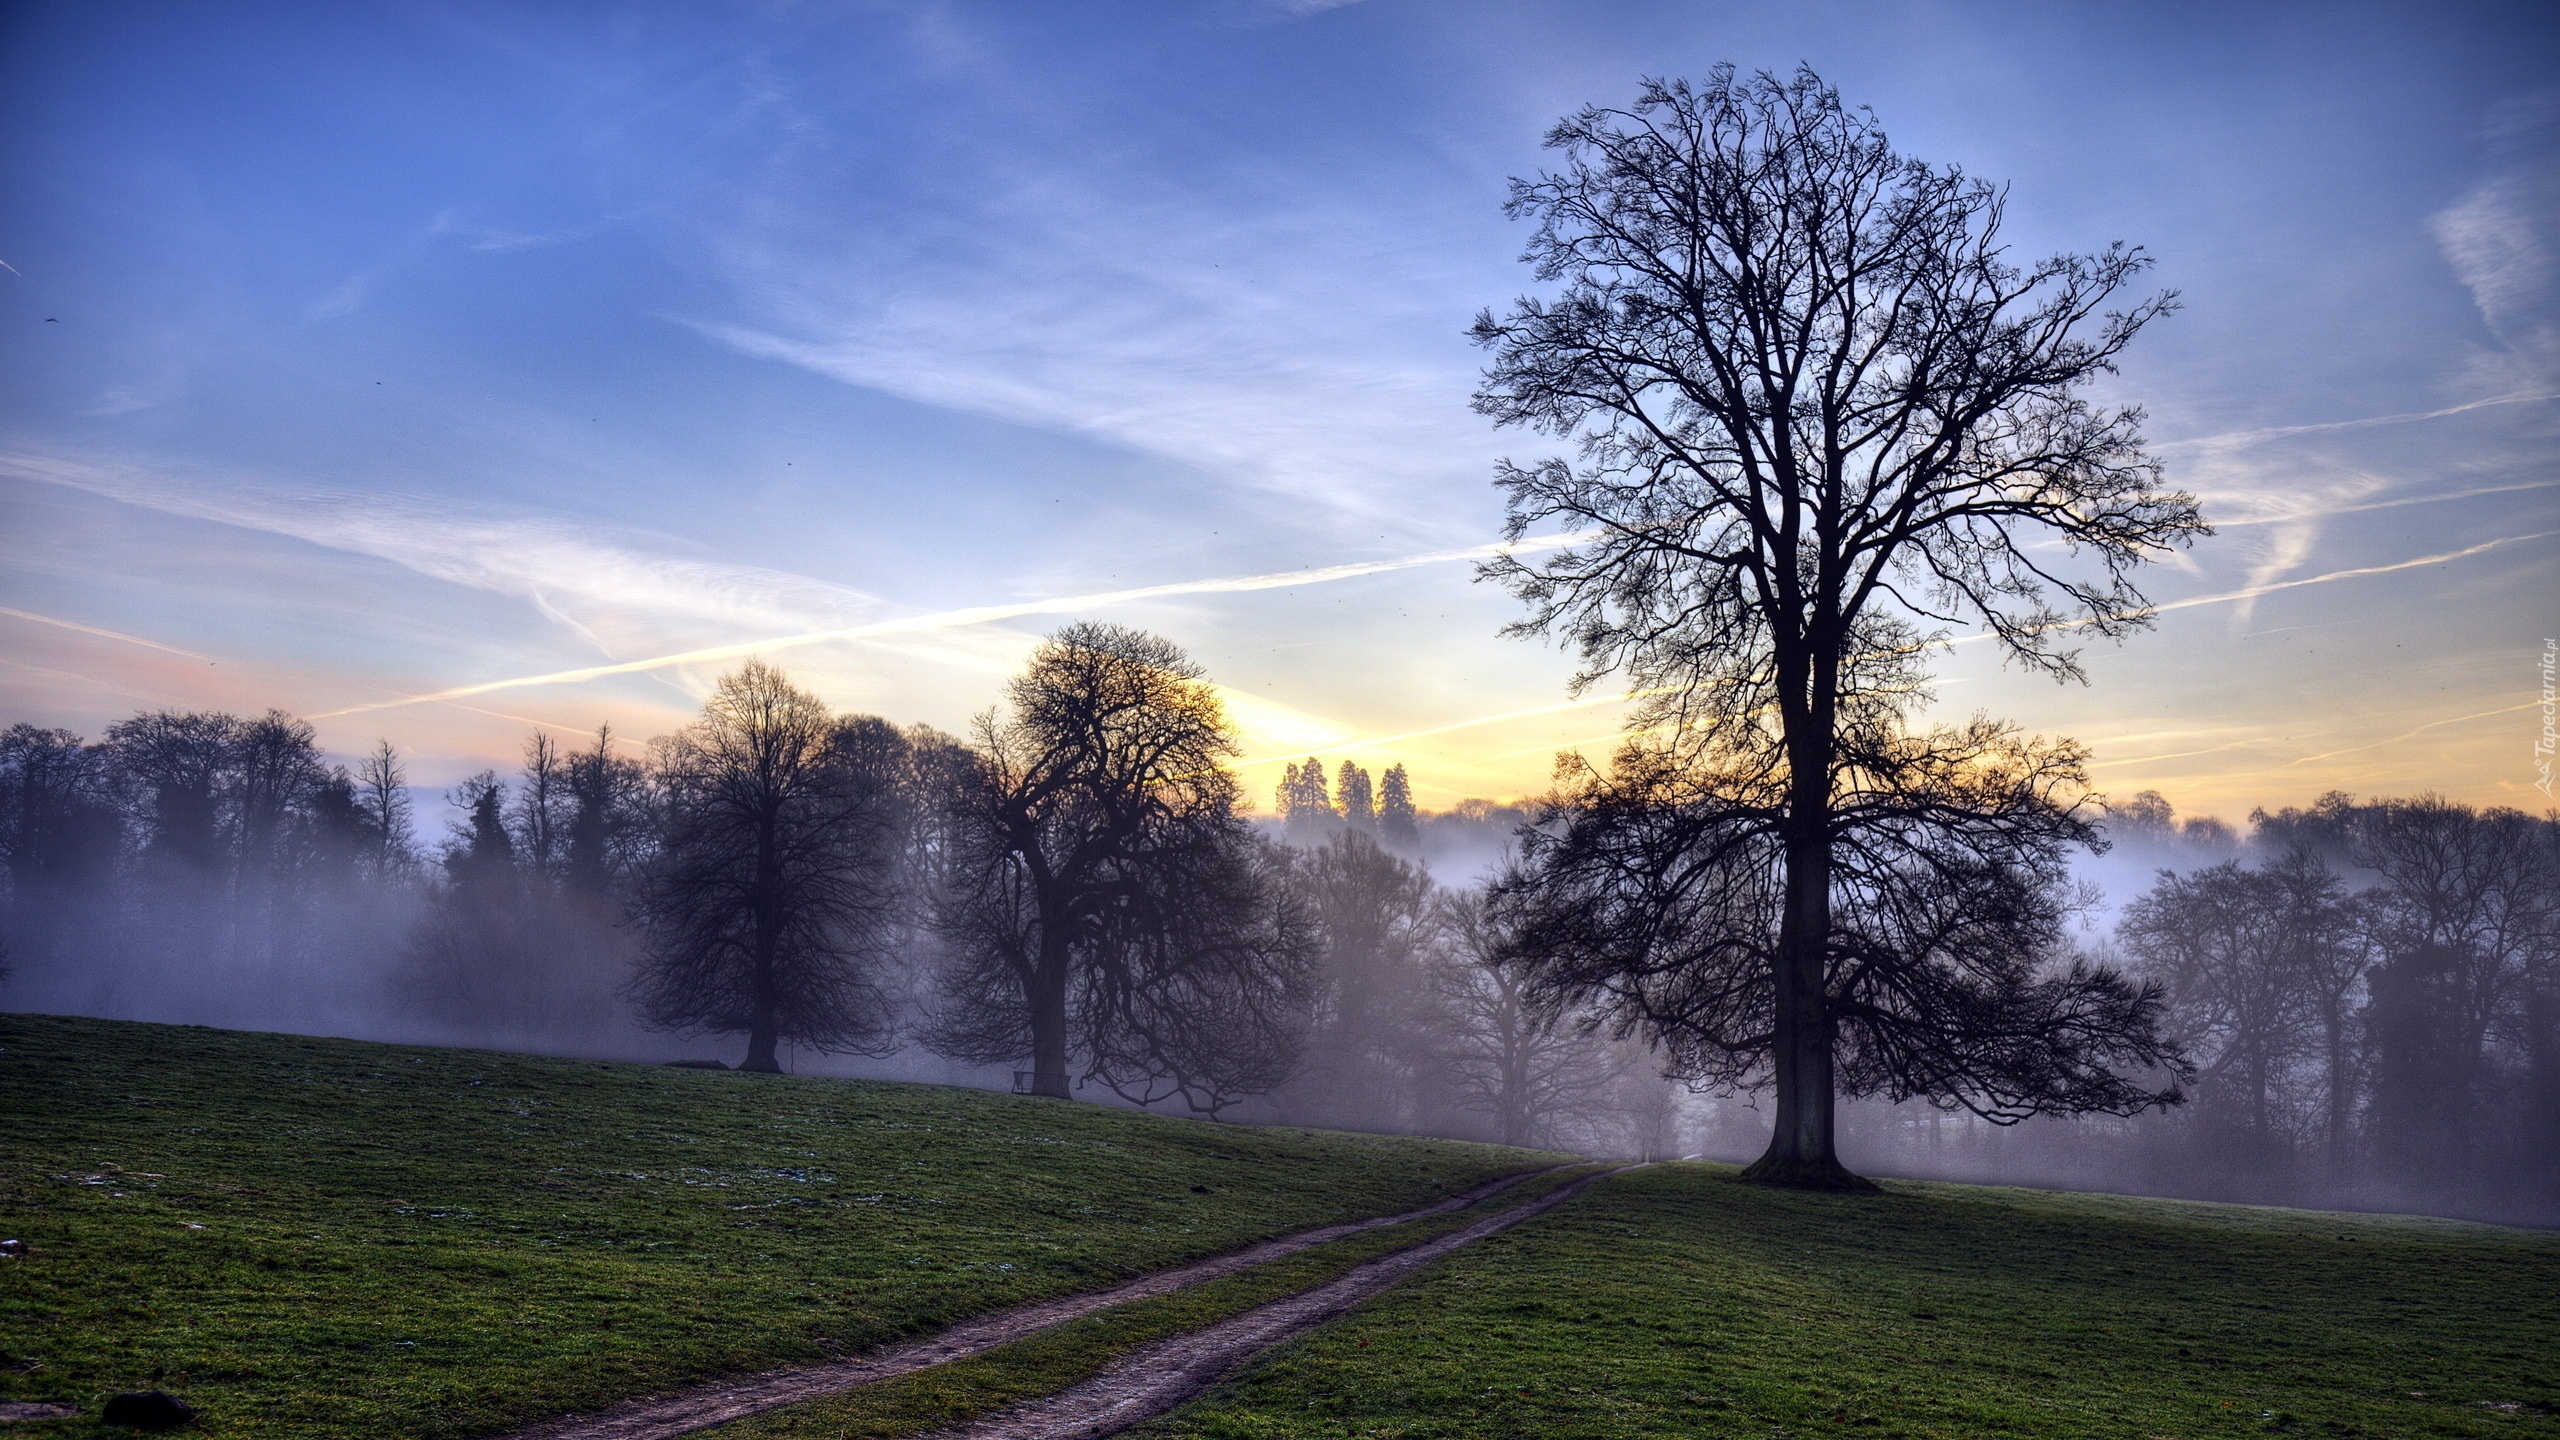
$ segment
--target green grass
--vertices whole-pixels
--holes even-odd
[[[1281,1233],[1420,1205],[1493,1177],[1562,1158],[1486,1146],[1201,1123],[941,1087],[766,1077],[90,1020],[0,1015],[0,1234],[29,1241],[34,1255],[0,1264],[0,1398],[96,1404],[111,1391],[157,1385],[186,1395],[214,1435],[460,1437],[712,1376],[861,1349],[993,1308],[1090,1288]],[[29,1428],[55,1437],[116,1434],[84,1420]]]
[[[1273,1357],[1215,1395],[1142,1431],[1151,1437],[1567,1437],[1848,1435],[1955,1437],[2560,1436],[2560,1235],[2457,1223],[1898,1182],[1883,1197],[1808,1196],[1739,1185],[1724,1167],[1676,1164],[1607,1180],[1564,1207],[1477,1245]]]
[[[1324,1283],[1368,1259],[1430,1239],[1526,1201],[1586,1172],[1579,1168],[1529,1180],[1456,1213],[1352,1237],[1152,1300],[1123,1305],[966,1360],[736,1422],[711,1432],[721,1440],[879,1440],[920,1434],[1080,1383],[1139,1345],[1212,1324],[1275,1299]]]

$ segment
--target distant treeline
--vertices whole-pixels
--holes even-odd
[[[1562,813],[1476,802],[1422,813],[1404,768],[1290,763],[1273,793],[1276,823],[1248,817],[1227,724],[1194,667],[1155,636],[1077,625],[1047,644],[970,737],[834,713],[761,664],[725,679],[698,722],[633,754],[606,732],[573,748],[536,735],[515,774],[480,773],[452,789],[448,832],[419,837],[400,759],[386,743],[350,767],[329,763],[299,719],[150,712],[113,725],[99,741],[19,724],[0,736],[0,849],[12,1006],[610,1054],[667,1053],[656,1036],[733,1036],[752,1066],[820,1055],[937,1056],[985,1084],[1187,1106],[1204,1114],[1660,1154],[1718,1144],[1747,1151],[1756,1112],[1687,1095],[1644,1040],[1542,999],[1521,973],[1516,916],[1499,883],[1447,886],[1433,873],[1521,882],[1503,860],[1518,832]],[[2106,814],[2112,865],[2147,869],[2144,887],[2050,962],[2097,959],[2161,987],[2166,1025],[2195,1069],[2182,1106],[2131,1118],[2038,1119],[2010,1129],[1921,1105],[1852,1104],[1843,1137],[1870,1167],[2295,1203],[2353,1203],[2550,1220],[2560,1205],[2560,823],[2424,797],[2252,814],[2247,831],[2177,816],[2148,792]]]
[[[350,768],[322,756],[310,725],[293,717],[149,712],[111,726],[100,740],[19,724],[0,736],[0,851],[7,863],[5,1003],[32,1008],[609,1054],[666,1053],[660,1036],[738,1037],[746,1065],[930,1053],[994,1083],[1244,1117],[1662,1154],[1678,1139],[1679,1099],[1644,1049],[1536,1010],[1489,960],[1497,940],[1479,894],[1433,882],[1426,855],[1462,872],[1493,860],[1528,812],[1472,800],[1437,816],[1416,811],[1405,770],[1290,765],[1270,826],[1247,816],[1225,720],[1187,660],[1152,635],[1084,625],[1045,646],[1000,713],[967,738],[831,712],[770,667],[752,664],[723,681],[698,722],[639,751],[606,732],[573,747],[536,734],[513,775],[483,772],[450,789],[445,833],[421,837],[402,760],[386,742]]]

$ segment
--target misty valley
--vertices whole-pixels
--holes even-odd
[[[153,137],[108,165],[8,152],[0,342],[49,358],[1,387],[0,505],[0,1206],[0,1435],[438,1440],[1911,1437],[2560,1436],[2560,652],[2548,616],[2558,135],[2550,89],[2417,88],[2437,188],[2455,133],[2504,167],[2456,201],[2324,151],[2213,205],[2186,196],[2311,42],[2189,98],[2185,48],[2116,108],[2031,117],[2114,77],[2062,79],[2057,54],[2135,68],[2148,15],[2047,15],[1990,45],[1981,8],[1740,16],[1847,54],[1881,104],[1938,85],[1918,135],[2042,173],[2032,186],[1917,157],[1810,65],[1677,72],[1732,8],[1661,15],[1692,33],[1532,140],[1516,114],[1590,92],[1585,45],[1651,31],[1552,8],[1227,0],[1204,6],[367,7],[116,25],[52,4],[0,15],[0,107]],[[2249,336],[2468,293],[2430,389],[2364,328],[2277,390]],[[53,276],[128,234],[17,249],[118,185],[161,196],[124,228],[237,266],[194,286],[174,259],[69,290]],[[2264,234],[2349,170],[2358,207],[2432,196],[2340,271]],[[108,292],[230,296],[201,329],[131,317],[121,366],[66,389]],[[584,218],[499,226],[447,171],[556,149],[565,171],[486,184]],[[318,280],[270,256],[377,204],[397,220]],[[2064,239],[2138,201],[2205,260]],[[2526,65],[2550,29],[2461,6],[2428,22]],[[1507,91],[1474,83],[1479,29],[1541,58]],[[429,104],[380,68],[414,52],[477,82]],[[194,152],[198,112],[269,136]],[[378,159],[416,114],[436,158]],[[2340,12],[2320,40],[2382,34],[2387,15]],[[1180,197],[1097,199],[1122,169]],[[291,157],[349,144],[326,187]],[[41,88],[36,53],[88,79]]]

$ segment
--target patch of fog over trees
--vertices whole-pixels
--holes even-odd
[[[1751,1073],[1705,1095],[1665,1075],[1683,1067],[1595,1005],[1558,1000],[1521,966],[1520,841],[1569,829],[1575,799],[1419,811],[1406,772],[1310,758],[1283,770],[1270,819],[1247,819],[1214,700],[1178,651],[1149,635],[1085,625],[1054,639],[971,740],[832,712],[761,664],[726,679],[694,725],[641,750],[604,733],[576,747],[535,736],[514,775],[476,774],[452,790],[446,834],[415,834],[411,788],[388,745],[340,766],[292,716],[142,713],[96,740],[19,724],[0,735],[0,827],[10,1008],[640,1059],[705,1053],[802,1069],[1006,1085],[1252,1121],[1423,1133],[1638,1156],[1755,1154],[1769,1128]],[[2194,1067],[2183,1104],[2130,1117],[1991,1119],[1918,1101],[1843,1105],[1842,1151],[1869,1172],[2554,1221],[2560,1211],[2560,822],[2422,797],[2254,813],[2243,831],[2143,794],[2103,817],[2109,847],[2059,883],[2043,967],[2098,961],[2159,987],[2164,1026]]]
[[[329,762],[307,723],[275,711],[253,720],[217,713],[147,712],[110,726],[101,740],[20,724],[0,734],[0,851],[7,863],[0,1001],[19,1009],[434,1043],[467,1043],[570,1053],[653,1055],[659,1050],[618,992],[631,976],[632,948],[621,918],[635,877],[651,855],[657,814],[654,773],[602,733],[578,751],[537,736],[518,778],[473,775],[447,795],[456,818],[446,835],[427,840],[415,831],[413,794],[399,756],[385,743],[350,767]]]
[[[2113,848],[2079,865],[2082,915],[2070,947],[2111,961],[2163,988],[2166,1024],[2196,1069],[2184,1105],[2136,1118],[2041,1119],[2006,1128],[1915,1106],[1853,1105],[1844,1112],[1844,1147],[1881,1172],[2124,1190],[2265,1203],[2424,1211],[2545,1224],[2560,1222],[2560,817],[2464,805],[2433,796],[2365,801],[2333,792],[2310,807],[2253,812],[2244,830],[2206,816],[2179,820],[2163,797],[2147,791],[2115,807],[2105,826]]]

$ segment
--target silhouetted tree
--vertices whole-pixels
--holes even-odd
[[[493,771],[485,770],[465,779],[447,794],[448,804],[460,814],[452,821],[443,861],[448,874],[460,881],[512,873],[517,861],[516,846],[505,822],[506,787]]]
[[[1418,820],[1409,777],[1404,766],[1400,763],[1388,768],[1381,780],[1379,798],[1379,836],[1381,843],[1391,850],[1410,855],[1418,852],[1420,844]]]
[[[313,837],[303,827],[332,774],[318,751],[316,735],[309,723],[272,709],[258,719],[240,724],[234,729],[225,796],[231,854],[241,876],[268,876],[302,858],[299,848]]]
[[[2292,953],[2289,967],[2302,991],[2304,1004],[2317,1031],[2322,1072],[2322,1140],[2332,1181],[2343,1180],[2351,1167],[2357,1083],[2354,1049],[2356,1006],[2372,958],[2359,903],[2350,899],[2335,871],[2311,848],[2296,844],[2263,871],[2275,902],[2282,908]]]
[[[569,760],[546,733],[537,731],[527,742],[508,817],[517,852],[531,872],[546,879],[560,879],[567,862],[568,836],[575,810]]]
[[[109,728],[106,744],[136,806],[146,854],[203,874],[212,874],[222,858],[217,792],[232,765],[240,721],[229,715],[161,711],[141,714]]]
[[[787,1040],[827,1052],[882,1053],[893,1047],[891,1001],[880,980],[898,936],[899,777],[877,752],[897,732],[868,718],[840,722],[772,667],[753,660],[720,682],[698,720],[662,744],[658,778],[662,823],[658,852],[642,876],[635,908],[647,936],[646,956],[633,991],[648,1022],[667,1029],[747,1034],[747,1070],[778,1071],[777,1044]]]
[[[981,717],[975,759],[948,800],[955,840],[941,907],[943,1003],[929,1040],[939,1052],[984,1063],[1029,1057],[1033,1092],[1066,1099],[1079,1072],[1142,1104],[1177,1095],[1212,1115],[1240,1096],[1266,1090],[1289,1074],[1313,936],[1279,875],[1280,864],[1237,813],[1238,783],[1225,763],[1235,749],[1221,706],[1196,665],[1164,639],[1116,626],[1078,622],[1049,638],[1009,688],[1010,712]],[[1297,776],[1322,785],[1322,767],[1311,759]]]
[[[1371,777],[1367,771],[1346,759],[1339,765],[1335,785],[1336,807],[1343,820],[1356,831],[1369,832],[1374,830],[1377,819]]]
[[[1423,867],[1386,852],[1366,831],[1347,830],[1299,857],[1292,874],[1322,941],[1310,990],[1304,1076],[1292,1089],[1290,1114],[1309,1123],[1355,1128],[1409,1129],[1419,1092],[1431,1079],[1436,1015],[1430,1014],[1429,965],[1436,938],[1435,887]]]
[[[1519,965],[1508,963],[1513,946],[1503,908],[1484,890],[1445,892],[1440,900],[1444,947],[1433,971],[1433,990],[1442,1007],[1443,1061],[1470,1108],[1491,1117],[1500,1143],[1521,1146],[1551,1143],[1564,1120],[1589,1110],[1619,1078],[1607,1045],[1562,1007],[1533,995],[1530,980]]]
[[[568,757],[566,783],[571,803],[564,844],[565,879],[573,892],[599,897],[621,892],[648,855],[655,826],[647,768],[636,761],[613,754],[610,727],[599,727],[594,748]]]
[[[2494,1102],[2493,1044],[2521,1045],[2537,980],[2560,961],[2560,899],[2551,870],[2550,824],[2504,808],[2482,812],[2432,795],[2360,808],[2354,819],[2356,856],[2386,882],[2370,899],[2367,930],[2379,955],[2371,974],[2376,1140],[2385,1160],[2412,1177],[2451,1178],[2493,1158],[2480,1124]]]
[[[2115,839],[2159,843],[2175,837],[2176,831],[2173,807],[2158,790],[2143,790],[2126,801],[2108,803],[2104,829]]]
[[[354,777],[354,800],[372,844],[368,862],[378,880],[404,873],[415,859],[411,818],[413,807],[407,791],[407,778],[394,747],[384,738],[360,762]]]
[[[112,904],[112,886],[125,835],[108,753],[71,732],[18,724],[0,733],[0,854],[8,884],[7,942],[20,958],[41,965],[76,947],[69,934],[80,929],[94,930]]]
[[[1287,765],[1276,795],[1276,802],[1289,841],[1294,844],[1307,845],[1318,843],[1332,830],[1336,815],[1329,793],[1325,768],[1320,760],[1310,757],[1302,764]]]
[[[2068,797],[2081,778],[2076,747],[2027,741],[2006,728],[1978,720],[1968,727],[1911,736],[1884,722],[1845,737],[1836,758],[1822,1013],[1837,1086],[1846,1094],[1960,1106],[1999,1125],[2040,1114],[2131,1113],[2177,1100],[2185,1062],[2158,1031],[2163,993],[2071,954],[2066,935],[2069,854],[2095,837]],[[1497,887],[1511,913],[1510,962],[1525,967],[1539,1003],[1596,1011],[1624,1035],[1656,1042],[1673,1071],[1701,1084],[1743,1089],[1765,1074],[1781,1028],[1792,786],[1764,752],[1717,755],[1631,740],[1606,772],[1569,760],[1543,825],[1523,832],[1523,860]]]
[[[2117,929],[2123,945],[2172,998],[2169,1019],[2198,1065],[2202,1106],[2234,1132],[2248,1168],[2264,1169],[2280,1162],[2296,1127],[2288,1109],[2287,1078],[2297,1061],[2315,1053],[2321,1038],[2310,965],[2313,949],[2335,941],[2344,920],[2334,888],[2299,893],[2309,876],[2248,869],[2235,860],[2182,875],[2163,871],[2156,887],[2128,907]]]
[[[108,755],[71,732],[18,724],[0,733],[0,851],[13,889],[21,894],[86,890],[107,881],[121,848],[122,827]]]
[[[1869,802],[1842,792],[1889,697],[1912,695],[1928,625],[1978,619],[2013,660],[2058,677],[2079,673],[2062,639],[2075,628],[2115,636],[2147,619],[2129,570],[2203,530],[2192,497],[2164,491],[2138,442],[2138,413],[2093,410],[2081,394],[2169,299],[2111,305],[2148,263],[2137,249],[2049,259],[2021,272],[2005,258],[1999,188],[1896,155],[1869,114],[1849,109],[1808,70],[1786,80],[1719,67],[1705,86],[1648,81],[1632,109],[1587,108],[1550,132],[1562,170],[1515,183],[1509,211],[1538,221],[1527,258],[1564,293],[1479,317],[1474,336],[1495,354],[1476,405],[1497,422],[1576,439],[1584,460],[1503,467],[1510,538],[1559,529],[1590,538],[1488,563],[1531,608],[1514,632],[1559,634],[1581,655],[1580,685],[1621,673],[1643,695],[1632,725],[1674,731],[1747,790],[1707,808],[1753,812],[1750,870],[1766,894],[1765,1024],[1717,1035],[1762,1057],[1777,1094],[1775,1136],[1752,1177],[1781,1183],[1846,1185],[1833,1145],[1836,1050],[1860,1028],[1838,1008],[1873,967],[1866,927],[1840,924],[1841,866]],[[1923,1017],[1858,1063],[1919,1068],[1875,1083],[1924,1091],[1999,1058],[2008,1041],[1970,1012]],[[2059,1016],[2027,1049],[2073,1078],[1972,1075],[1997,1095],[1991,1109],[2130,1101],[2069,1064]],[[1939,870],[1908,847],[1936,907],[2009,888],[2009,868]],[[2057,570],[2043,547],[2058,540],[2081,560],[2077,576]],[[2094,1003],[2111,982],[2090,971],[2075,992]],[[1627,961],[1649,975],[1670,957],[1636,952]]]

